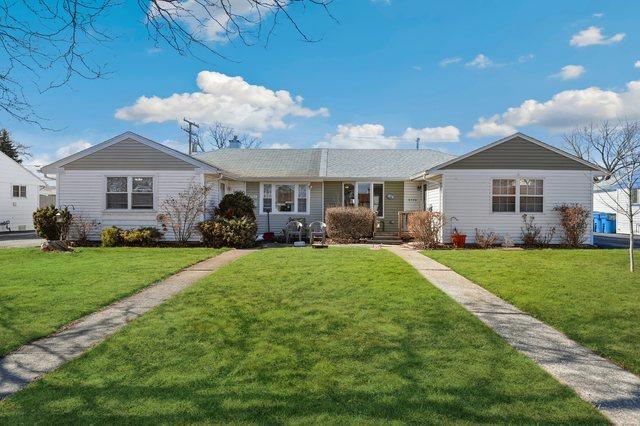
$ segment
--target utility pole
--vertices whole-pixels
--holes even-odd
[[[192,155],[192,153],[196,152],[198,147],[204,152],[204,150],[199,140],[198,135],[194,129],[194,128],[199,129],[199,125],[196,123],[185,118],[182,120],[187,123],[187,127],[182,128],[188,135],[188,155]]]
[[[417,137],[416,140],[416,150],[419,150],[420,148],[420,137]]]

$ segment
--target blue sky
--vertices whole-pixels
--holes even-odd
[[[213,42],[216,49],[233,60],[225,60],[209,55],[203,60],[180,55],[149,40],[136,4],[116,8],[101,24],[119,36],[117,40],[96,49],[96,60],[112,70],[110,77],[95,81],[73,80],[70,86],[33,96],[39,114],[50,119],[46,124],[61,130],[51,132],[0,115],[0,126],[9,127],[16,139],[33,147],[34,158],[26,162],[42,164],[129,130],[182,149],[186,138],[177,121],[186,115],[202,123],[220,121],[260,136],[264,147],[414,147],[414,137],[421,136],[423,146],[460,154],[518,130],[560,146],[562,132],[576,125],[593,120],[640,117],[640,61],[640,42],[637,24],[640,8],[639,2],[567,1],[558,2],[450,1],[445,2],[405,1],[337,0],[330,8],[338,23],[319,10],[309,9],[298,21],[308,34],[322,39],[315,43],[305,43],[286,22],[278,27],[268,46]]]

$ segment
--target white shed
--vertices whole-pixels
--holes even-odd
[[[21,165],[0,151],[0,232],[34,230],[33,223],[32,214],[39,206],[40,190],[47,185],[38,177]]]

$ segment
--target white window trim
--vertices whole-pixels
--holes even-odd
[[[264,185],[271,185],[271,210],[270,215],[310,215],[311,207],[310,203],[311,201],[311,182],[260,182],[259,199],[259,215],[266,216],[267,214],[264,210]],[[279,212],[275,210],[275,193],[277,185],[294,185],[294,210],[289,212]],[[298,201],[299,185],[307,185],[306,203],[307,207],[307,212],[298,212]]]
[[[28,185],[16,184],[11,184],[10,186],[10,190],[11,198],[16,199],[27,199],[28,197]],[[19,195],[17,197],[13,195],[13,188],[17,186],[17,187],[24,187],[25,189],[25,195],[23,196],[20,195],[20,188],[18,191]]]
[[[344,193],[344,184],[354,184],[355,206],[358,206],[358,185],[363,184],[370,183],[370,200],[371,210],[374,211],[373,206],[371,199],[373,196],[373,184],[381,184],[383,193],[382,196],[383,207],[382,212],[382,216],[376,216],[379,218],[384,218],[385,216],[386,203],[385,198],[385,183],[378,181],[372,181],[368,182],[366,181],[362,182],[348,181],[342,181],[341,184],[341,206],[343,207],[345,206]]]
[[[103,175],[103,182],[101,191],[102,195],[102,207],[103,213],[157,213],[158,202],[157,191],[158,178],[156,174],[142,173],[134,173],[128,172],[126,173],[114,173]],[[153,209],[132,209],[132,179],[135,177],[148,177],[153,179]],[[127,203],[128,207],[125,209],[111,209],[107,208],[106,199],[107,178],[112,177],[127,177]]]
[[[516,174],[515,177],[512,175],[494,176],[489,179],[489,198],[490,196],[489,209],[489,213],[498,215],[533,214],[540,215],[546,213],[545,202],[547,187],[544,177],[539,177],[534,175],[524,174]],[[515,179],[516,188],[515,212],[493,212],[493,180],[497,180],[499,179]],[[542,196],[536,196],[542,198],[542,212],[520,212],[520,179],[540,180],[543,180],[543,192]]]

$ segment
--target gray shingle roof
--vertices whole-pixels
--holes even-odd
[[[426,149],[422,150],[398,149],[342,149],[312,148],[310,149],[224,149],[198,154],[197,158],[216,167],[244,178],[267,178],[290,177],[325,178],[376,178],[405,179],[417,173],[454,158],[454,156],[438,151]]]

